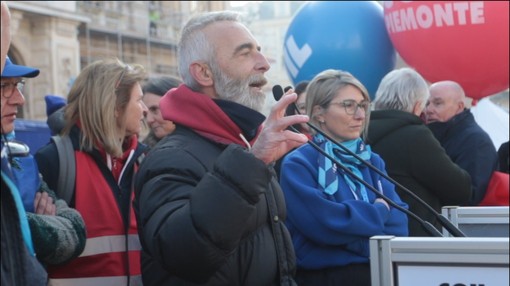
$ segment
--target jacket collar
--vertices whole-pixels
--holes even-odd
[[[250,147],[256,140],[262,128],[262,123],[265,118],[263,115],[249,108],[233,102],[222,100],[214,100],[204,94],[189,89],[186,85],[182,84],[177,88],[169,90],[162,98],[160,102],[160,107],[163,118],[192,129],[196,132],[209,139],[222,144],[229,144],[233,143],[244,146]]]

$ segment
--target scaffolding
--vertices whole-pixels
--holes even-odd
[[[80,56],[81,67],[85,66],[96,60],[107,57],[116,57],[127,63],[136,63],[144,66],[150,75],[178,75],[177,65],[176,46],[179,32],[184,22],[194,13],[202,9],[190,1],[80,1],[77,4],[77,11],[91,18],[90,23],[83,23],[79,28]]]

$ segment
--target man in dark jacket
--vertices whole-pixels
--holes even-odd
[[[135,180],[135,207],[143,250],[142,273],[144,285],[294,285],[295,254],[289,234],[284,224],[286,213],[284,198],[272,167],[273,163],[290,150],[308,141],[306,136],[285,130],[289,125],[307,122],[308,116],[301,115],[284,117],[285,108],[297,98],[296,94],[290,92],[277,102],[266,119],[260,112],[266,96],[262,88],[267,82],[264,75],[270,67],[257,42],[249,31],[238,19],[238,14],[231,12],[211,12],[193,18],[184,26],[178,48],[180,73],[185,84],[170,91],[161,99],[160,108],[164,119],[174,121],[177,129],[165,138],[145,157]]]
[[[381,80],[374,102],[374,110],[371,114],[367,141],[375,152],[379,154],[385,160],[388,175],[432,207],[435,211],[440,213],[443,206],[452,205],[464,205],[471,199],[471,181],[468,173],[453,162],[429,129],[419,117],[424,107],[429,95],[428,85],[421,75],[409,68],[400,68],[389,73]],[[440,232],[442,227],[437,220],[436,216],[426,207],[402,189],[396,188],[402,200],[409,204],[409,209],[421,218],[436,226]],[[409,236],[429,236],[430,234],[422,228],[420,223],[410,217],[409,221]]]
[[[434,83],[430,87],[430,96],[425,109],[425,119],[428,126],[452,160],[470,174],[471,178],[472,192],[472,196],[467,205],[475,206],[479,204],[485,194],[488,184],[493,172],[498,168],[498,159],[497,152],[489,136],[476,122],[473,115],[469,109],[465,108],[465,94],[462,88],[458,83],[451,81],[442,81]]]

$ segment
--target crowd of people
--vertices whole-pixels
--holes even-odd
[[[13,63],[7,56],[10,44],[10,14],[6,1],[1,1],[1,175],[2,181],[1,248],[1,285],[255,285],[371,285],[369,238],[376,235],[429,236],[423,227],[405,213],[411,211],[441,230],[441,226],[423,203],[429,204],[437,213],[446,205],[475,206],[482,201],[493,171],[508,171],[508,143],[497,151],[464,104],[466,95],[459,84],[449,81],[436,82],[429,86],[423,77],[410,67],[393,70],[382,79],[373,101],[363,83],[347,71],[329,69],[286,90],[267,115],[261,114],[265,99],[266,72],[271,68],[259,43],[235,11],[208,12],[194,16],[183,27],[178,45],[179,76],[149,77],[143,66],[113,58],[98,60],[83,68],[63,102],[48,112],[53,132],[57,138],[70,142],[69,156],[74,157],[72,186],[62,191],[60,169],[65,168],[57,141],[52,140],[32,157],[26,152],[24,143],[15,140],[14,123],[17,111],[26,102],[22,92],[25,81],[38,76],[40,69]],[[144,126],[149,128],[149,136],[141,137]]]

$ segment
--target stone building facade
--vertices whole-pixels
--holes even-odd
[[[106,57],[116,57],[127,63],[136,63],[144,65],[151,75],[165,74],[177,75],[176,46],[179,31],[185,21],[194,14],[204,11],[212,11],[228,9],[228,1],[7,1],[11,14],[11,29],[12,43],[8,55],[14,63],[35,67],[41,70],[40,76],[27,80],[24,92],[26,104],[18,113],[19,118],[34,120],[46,120],[46,107],[44,96],[50,94],[66,97],[70,87],[82,68],[93,61]]]
[[[284,86],[291,84],[284,65],[282,40],[295,12],[307,1],[261,1],[236,8],[230,7],[229,1],[7,1],[11,14],[11,25],[12,43],[9,53],[10,58],[16,63],[40,68],[41,72],[37,78],[27,80],[24,92],[26,104],[18,114],[20,118],[35,120],[46,120],[45,95],[52,94],[65,97],[74,80],[82,68],[95,60],[106,57],[117,57],[127,63],[140,63],[149,71],[149,75],[177,75],[176,46],[179,32],[185,21],[194,14],[205,11],[213,11],[229,9],[237,10],[244,14],[249,27],[259,42],[271,65],[271,69],[266,75],[268,82],[264,89],[268,96],[264,113],[268,113],[270,108],[275,102],[271,95],[271,87],[276,84]],[[490,98],[508,112],[508,90]],[[407,66],[399,56],[395,68]]]

